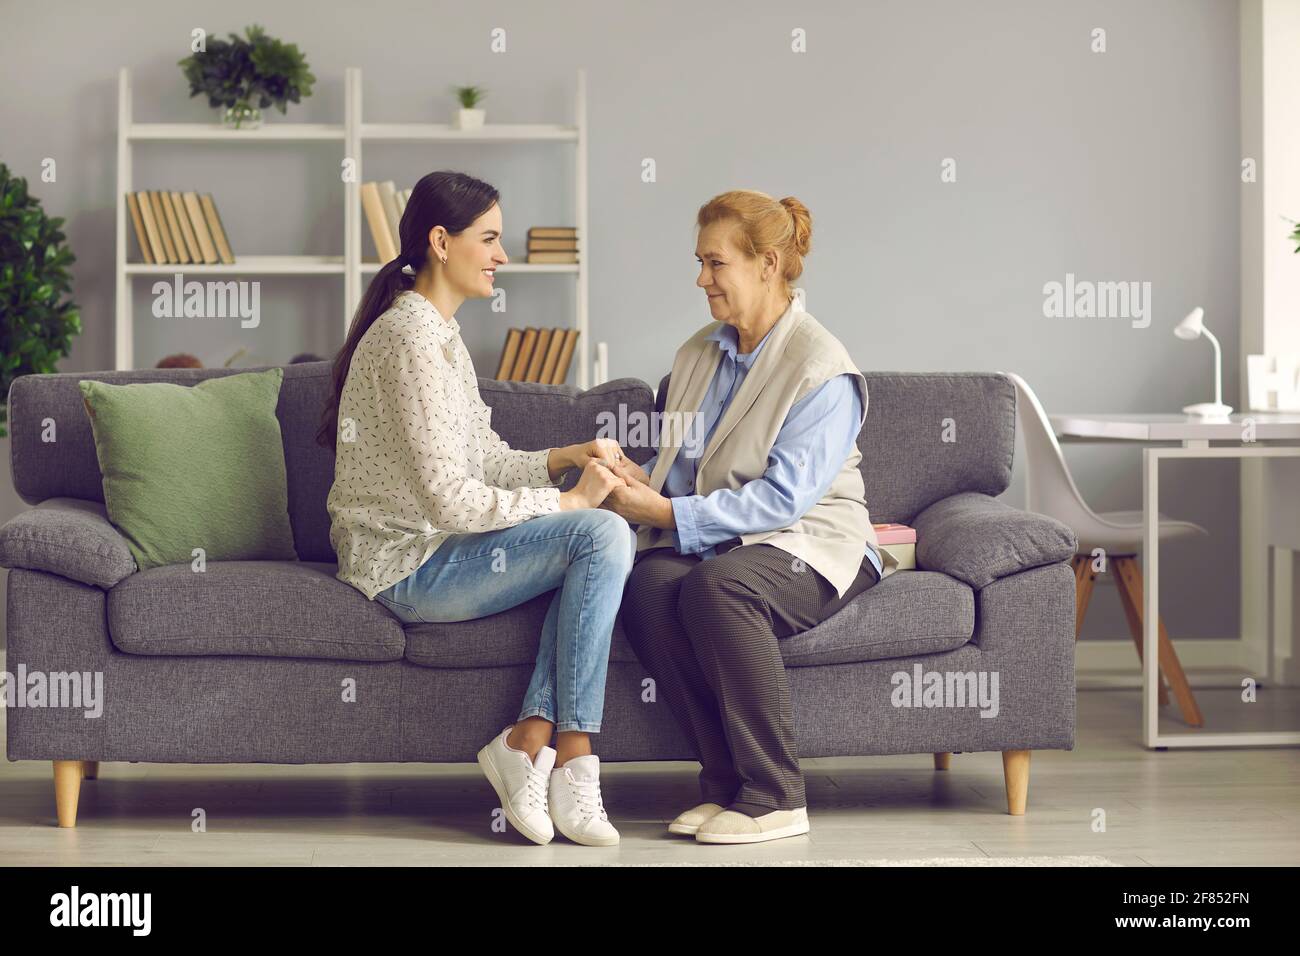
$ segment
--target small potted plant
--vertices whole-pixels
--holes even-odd
[[[486,95],[486,90],[476,86],[457,86],[453,88],[461,107],[456,114],[453,125],[457,130],[474,130],[482,127],[485,120],[485,110],[477,107]]]
[[[231,33],[228,40],[215,37],[208,40],[204,51],[195,53],[177,62],[190,85],[190,97],[205,94],[213,108],[225,107],[224,122],[232,128],[257,128],[261,122],[261,109],[273,105],[286,114],[286,102],[296,102],[311,94],[315,79],[298,47],[268,36],[262,27],[253,25],[246,28],[244,37]]]
[[[6,165],[0,162],[0,436],[7,435],[7,398],[12,380],[24,374],[57,372],[57,362],[70,353],[72,337],[81,332],[79,309],[69,297],[72,280],[67,267],[76,259],[65,243],[62,217],[48,218],[39,200],[29,194],[26,179],[13,177]]]

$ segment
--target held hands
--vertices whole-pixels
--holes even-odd
[[[584,469],[591,460],[600,460],[608,467],[612,468],[622,461],[627,461],[618,442],[608,438],[596,438],[587,442],[568,446],[566,450],[569,466]]]
[[[560,509],[567,510],[601,507],[611,493],[626,486],[625,479],[603,463],[602,459],[593,457],[588,460],[574,489],[560,493]]]
[[[622,486],[615,486],[609,493],[602,506],[619,514],[632,523],[667,529],[675,528],[675,519],[670,500],[651,488],[644,470],[625,458],[622,463],[614,468],[614,473],[622,482]]]

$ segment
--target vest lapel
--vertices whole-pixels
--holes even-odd
[[[752,406],[763,389],[771,378],[771,370],[781,359],[786,341],[800,322],[804,313],[795,309],[796,297],[774,326],[771,335],[715,430],[697,465],[696,472],[697,488],[700,474],[721,443]]]
[[[680,371],[675,369],[669,383],[669,393],[666,397],[664,407],[665,418],[672,414],[676,419],[676,443],[665,447],[661,436],[660,452],[651,475],[650,486],[657,492],[661,491],[686,434],[691,430],[685,426],[691,415],[697,413],[722,357],[716,342],[704,341],[696,345],[694,355],[682,361]],[[664,435],[663,422],[659,434]]]

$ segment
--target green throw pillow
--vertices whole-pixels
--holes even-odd
[[[108,516],[125,537],[140,570],[193,561],[195,548],[203,548],[206,560],[297,560],[287,506],[286,475],[280,427],[275,412],[284,369],[209,378],[191,387],[168,383],[110,384],[86,380],[79,382],[93,431]]]

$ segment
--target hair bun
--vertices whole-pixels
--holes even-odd
[[[800,256],[806,256],[810,248],[811,236],[811,216],[806,206],[799,200],[791,195],[780,200],[780,204],[789,212],[793,220],[794,232],[793,236],[795,249]]]

